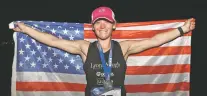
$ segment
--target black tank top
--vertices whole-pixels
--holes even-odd
[[[86,60],[84,65],[83,66],[86,76],[87,84],[85,90],[85,96],[90,96],[90,92],[93,87],[98,87],[103,86],[103,82],[105,79],[103,72],[104,73],[100,57],[98,48],[97,47],[97,41],[93,41],[95,42],[90,43],[88,50],[88,52]],[[126,62],[123,56],[121,48],[118,42],[113,40],[114,46],[112,50],[112,69],[111,80],[113,81],[113,85],[116,87],[121,87],[121,96],[126,96],[126,91],[124,85],[125,76],[126,68]],[[108,51],[104,53],[106,62],[108,62],[108,58],[110,50],[108,50]]]

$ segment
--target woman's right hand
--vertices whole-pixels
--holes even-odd
[[[26,33],[27,28],[28,30],[28,25],[27,27],[24,23],[20,22],[16,22],[18,23],[15,23],[15,28],[11,29],[17,32],[21,32]]]

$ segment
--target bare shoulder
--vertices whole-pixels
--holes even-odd
[[[133,53],[135,53],[134,50],[140,50],[141,47],[139,47],[141,43],[140,44],[140,40],[124,40],[126,41],[121,41],[120,44],[123,54],[123,57],[124,55],[125,59],[129,57],[127,56]]]
[[[76,42],[80,45],[80,47],[82,52],[86,55],[88,50],[88,48],[90,44],[90,42],[85,40],[80,40]]]

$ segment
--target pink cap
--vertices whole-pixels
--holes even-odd
[[[113,10],[108,7],[99,7],[97,8],[93,11],[91,16],[92,20],[92,24],[93,23],[97,20],[101,18],[107,19],[108,20],[112,22],[116,21],[115,20],[115,16],[113,11],[111,11]]]

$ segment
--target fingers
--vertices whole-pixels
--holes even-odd
[[[18,27],[13,28],[14,31],[18,31],[18,32],[22,30]]]
[[[190,28],[192,31],[195,27],[195,19],[194,21],[192,20]]]
[[[9,24],[9,28],[17,32],[23,32],[22,28],[24,28],[25,27],[23,22],[13,22]]]
[[[195,19],[194,18],[190,18],[189,21],[193,24],[195,24]]]
[[[185,21],[187,22],[186,23],[191,25],[189,26],[195,26],[195,19],[193,18],[191,18]]]
[[[193,18],[191,18],[191,21],[195,22],[195,19]]]
[[[191,25],[194,26],[195,26],[195,19],[193,17],[191,20]]]
[[[191,19],[187,19],[186,22],[195,22],[195,19],[193,18],[189,18]]]
[[[195,27],[195,26],[196,25],[191,26],[190,30],[191,29],[192,31]]]

